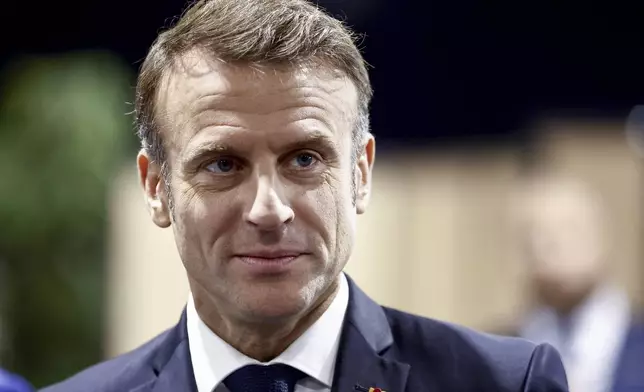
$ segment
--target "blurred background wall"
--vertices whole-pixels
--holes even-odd
[[[517,324],[530,302],[525,265],[508,209],[515,188],[528,169],[536,167],[582,179],[600,193],[610,217],[613,240],[609,259],[636,306],[644,301],[644,259],[642,244],[643,162],[623,133],[632,106],[644,103],[644,25],[640,21],[644,3],[633,1],[589,2],[478,2],[323,0],[319,3],[364,35],[362,44],[375,91],[371,124],[377,140],[374,198],[368,213],[360,218],[357,250],[346,271],[378,302],[420,314],[493,331]],[[0,313],[0,366],[23,374],[38,387],[66,377],[90,364],[132,348],[176,322],[187,295],[187,286],[170,231],[158,229],[149,222],[135,176],[134,157],[138,147],[130,117],[136,72],[157,32],[185,7],[184,0],[141,2],[95,0],[83,2],[12,2],[3,6],[2,16],[21,23],[23,31],[2,23],[0,53]]]

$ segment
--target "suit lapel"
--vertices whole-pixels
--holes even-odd
[[[384,313],[383,309],[358,288],[352,280],[348,278],[350,290],[350,299],[336,364],[333,392],[348,392],[362,389],[366,391],[373,387],[388,392],[404,392],[411,365],[386,358],[386,353],[392,344],[393,339],[387,318]]]
[[[188,341],[184,339],[177,348],[174,354],[159,374],[156,381],[151,389],[151,392],[174,392],[178,391],[193,392],[197,391],[191,364]]]
[[[179,322],[169,333],[161,344],[157,353],[152,359],[150,365],[154,373],[155,377],[130,391],[131,392],[196,392],[197,390],[193,373],[187,334],[186,313],[185,308]]]
[[[635,323],[631,327],[621,351],[621,355],[614,377],[615,381],[612,390],[615,392],[622,392],[638,390],[644,390],[644,374],[641,370],[644,363],[644,323],[640,321]]]

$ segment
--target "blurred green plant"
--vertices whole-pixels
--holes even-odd
[[[5,263],[4,308],[0,316],[6,329],[4,343],[8,346],[3,360],[11,370],[21,374],[38,387],[57,381],[101,359],[104,313],[104,267],[107,221],[107,190],[114,173],[122,164],[134,139],[126,102],[131,99],[131,69],[108,53],[81,53],[55,57],[22,59],[5,69],[0,113],[0,263]]]

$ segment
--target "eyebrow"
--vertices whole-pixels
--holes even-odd
[[[209,141],[199,144],[193,148],[180,160],[182,167],[193,168],[200,162],[208,158],[227,155],[234,156],[242,156],[244,152],[239,149],[234,147],[228,143],[220,141]],[[339,147],[332,137],[326,133],[321,131],[314,131],[308,133],[303,137],[279,147],[281,153],[287,151],[292,151],[304,149],[321,149],[323,154],[334,155],[339,155]]]
[[[321,131],[314,131],[308,133],[301,139],[288,143],[280,149],[290,151],[311,148],[311,149],[320,148],[324,149],[326,153],[334,152],[339,153],[339,147],[332,137],[326,133]]]
[[[188,153],[180,159],[181,166],[190,169],[194,169],[197,164],[205,159],[219,155],[239,155],[240,151],[237,151],[228,144],[217,141],[210,141],[201,143],[195,147],[190,149]]]

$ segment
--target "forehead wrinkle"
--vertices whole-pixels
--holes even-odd
[[[178,68],[176,64],[167,69],[164,73],[158,90],[157,107],[157,112],[155,115],[158,119],[160,126],[159,132],[165,132],[164,139],[168,145],[167,147],[174,146],[180,130],[184,129],[190,124],[190,116],[181,115],[189,111],[185,109],[191,104],[192,99],[183,102],[173,98],[181,95],[186,90],[194,90],[189,86],[185,86],[189,83],[182,83],[182,79],[186,77],[185,72],[177,72]],[[188,96],[192,95],[189,91]]]
[[[310,97],[324,99],[329,102],[323,95],[334,97],[336,93],[347,86],[342,82],[342,85],[334,87],[326,87],[318,83],[290,85],[279,84],[283,87],[271,88],[259,88],[264,87],[260,81],[247,88],[240,88],[239,84],[230,83],[219,92],[213,92],[211,91],[198,94],[195,98],[196,109],[199,110],[204,106],[209,107],[229,98],[236,99],[265,99],[284,94],[290,95],[295,99]],[[311,94],[311,92],[320,91],[325,94]],[[335,79],[338,83],[341,79]]]
[[[197,119],[198,127],[201,128],[208,125],[224,125],[236,127],[240,126],[238,122],[233,120],[237,114],[253,116],[279,115],[285,112],[292,112],[286,114],[285,122],[297,122],[302,120],[311,119],[322,122],[328,128],[335,131],[342,124],[334,124],[337,112],[342,122],[351,122],[354,118],[353,113],[349,113],[333,101],[318,96],[304,95],[290,99],[283,103],[265,106],[266,98],[249,105],[248,99],[241,95],[232,96],[227,94],[206,94],[193,103],[194,113],[189,117]],[[201,118],[207,121],[200,122]]]
[[[174,80],[178,76],[188,80],[200,80],[199,84],[193,85],[193,90],[203,91],[215,85],[224,90],[226,95],[233,97],[247,95],[260,95],[268,90],[270,95],[282,93],[288,90],[295,90],[311,88],[323,91],[330,95],[346,87],[350,87],[354,91],[355,101],[357,105],[357,88],[344,72],[334,69],[329,69],[323,65],[312,67],[308,67],[294,65],[286,67],[280,67],[278,63],[274,65],[266,64],[260,67],[272,72],[260,72],[250,64],[223,63],[213,56],[198,49],[194,49],[176,58],[168,72]],[[193,99],[199,100],[205,97],[222,94],[209,92],[199,93]],[[271,86],[260,90],[259,86],[267,84]],[[248,88],[239,88],[243,86]]]
[[[311,69],[307,70],[275,71],[280,77],[276,80],[253,73],[244,73],[249,67],[234,66],[208,63],[207,67],[197,70],[193,69],[198,67],[175,66],[164,78],[166,88],[160,90],[163,100],[158,114],[170,127],[179,131],[189,128],[197,128],[193,122],[197,113],[226,108],[241,100],[258,99],[258,104],[269,102],[281,102],[274,96],[290,92],[293,101],[304,98],[310,106],[329,113],[331,116],[311,116],[317,120],[340,118],[348,124],[354,124],[357,112],[357,89],[347,77],[329,74],[328,71],[321,72]],[[269,109],[255,110],[245,109],[240,113],[255,115],[267,114],[274,111]],[[307,106],[300,103],[295,103],[279,110],[295,109]],[[293,119],[299,120],[308,114],[295,113]],[[346,88],[351,89],[351,94],[336,94]],[[171,138],[175,142],[180,132],[174,132]],[[225,120],[223,125],[236,125]],[[327,127],[331,125],[328,121],[323,121]],[[240,112],[240,108],[236,106],[235,111]],[[267,81],[269,88],[257,88],[266,86]],[[235,82],[241,76],[243,80]]]
[[[285,146],[289,147],[298,146],[304,147],[309,144],[316,143],[323,143],[336,150],[339,150],[339,146],[332,134],[320,129],[314,129],[299,134],[286,141],[280,138],[269,140],[269,146],[273,149],[279,149]]]

